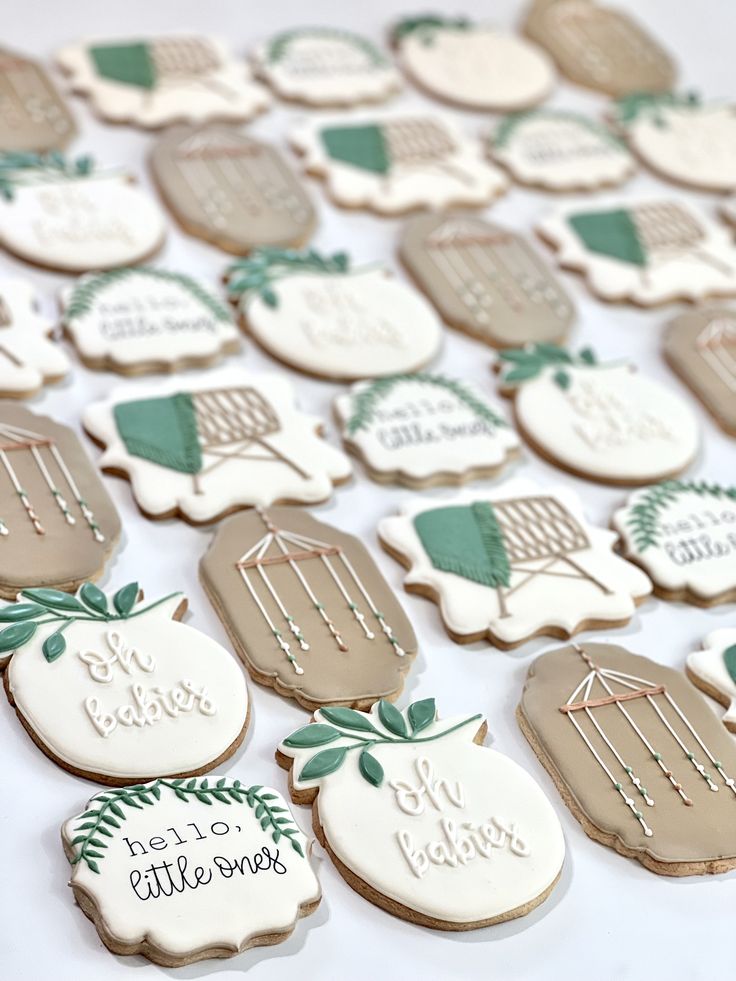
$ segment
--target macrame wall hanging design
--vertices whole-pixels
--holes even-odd
[[[221,68],[221,61],[216,50],[206,39],[195,37],[176,37],[136,43],[95,45],[89,48],[89,54],[100,77],[122,84],[150,92],[162,87],[179,85],[182,81],[195,82],[218,93],[225,98],[235,98],[237,94],[219,79],[211,76]]]
[[[730,390],[736,394],[736,317],[721,316],[709,321],[697,337],[696,342],[697,351],[703,359]]]

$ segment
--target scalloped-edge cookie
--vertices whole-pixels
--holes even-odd
[[[14,277],[0,277],[0,398],[27,398],[33,396],[45,386],[61,380],[69,371],[70,363],[64,348],[52,339],[53,328],[51,322],[40,313],[37,292],[31,281]]]
[[[726,628],[710,632],[703,641],[701,649],[688,655],[686,661],[686,674],[692,683],[727,709],[722,718],[723,725],[731,732],[736,733],[736,628]]]

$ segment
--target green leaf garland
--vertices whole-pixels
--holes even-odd
[[[592,348],[584,348],[575,355],[556,345],[545,343],[528,344],[525,348],[503,350],[498,353],[501,364],[501,380],[504,385],[514,386],[525,381],[536,379],[546,368],[558,366],[553,376],[555,383],[564,390],[568,389],[571,381],[567,366],[588,367],[597,367],[598,361]]]
[[[717,484],[710,484],[704,481],[691,481],[669,480],[649,488],[637,498],[637,503],[628,509],[624,524],[630,531],[636,549],[641,553],[659,544],[660,540],[659,522],[663,511],[681,495],[687,493],[693,493],[700,496],[718,499],[726,499],[736,502],[736,487],[723,487]]]
[[[84,178],[90,175],[94,168],[93,159],[89,156],[78,157],[75,161],[68,159],[57,150],[44,155],[35,153],[13,152],[0,153],[0,196],[7,201],[12,201],[17,187],[38,180],[58,179],[69,180]]]
[[[232,298],[246,304],[254,295],[258,297],[268,306],[275,309],[278,305],[278,296],[271,285],[288,276],[306,272],[341,275],[347,274],[350,270],[349,257],[344,253],[336,253],[330,256],[323,256],[315,250],[302,251],[273,248],[255,249],[247,258],[239,259],[228,268],[225,275],[227,291]]]
[[[307,28],[281,32],[271,39],[268,44],[265,59],[268,64],[275,64],[281,61],[287,55],[290,45],[302,39],[324,39],[336,41],[351,45],[361,51],[369,62],[377,67],[387,66],[389,63],[386,57],[367,39],[351,32],[333,28]]]

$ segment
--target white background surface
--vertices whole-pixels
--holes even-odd
[[[539,640],[507,654],[480,644],[459,648],[446,637],[434,604],[401,592],[401,569],[375,545],[376,520],[394,510],[406,491],[372,485],[357,465],[355,478],[316,514],[364,537],[391,584],[400,592],[420,639],[420,651],[399,704],[435,694],[442,714],[482,711],[495,746],[527,767],[550,795],[563,823],[568,853],[561,881],[549,900],[525,919],[467,934],[434,933],[393,918],[354,894],[316,847],[325,900],[315,915],[300,922],[290,941],[224,961],[209,961],[179,970],[178,978],[235,977],[247,970],[253,981],[287,978],[482,978],[705,978],[733,970],[733,918],[736,901],[736,875],[678,880],[659,877],[587,838],[567,810],[515,724],[514,711],[531,657],[557,644]],[[7,979],[153,978],[168,973],[140,958],[117,958],[104,949],[92,925],[74,905],[58,831],[62,820],[79,810],[96,787],[62,771],[36,749],[7,705],[0,705],[3,770],[0,824],[4,908],[0,916],[0,974]],[[358,3],[247,2],[231,0],[126,0],[117,4],[88,0],[14,0],[4,6],[2,41],[43,58],[80,35],[121,36],[179,30],[221,33],[241,56],[255,40],[276,30],[307,23],[349,26],[380,41],[390,20],[426,6],[375,0]],[[109,590],[138,578],[150,598],[180,588],[190,597],[189,623],[227,644],[226,637],[197,580],[197,563],[211,536],[177,521],[152,524],[139,516],[126,481],[104,478],[124,521],[124,539],[100,585]],[[692,404],[702,425],[703,448],[689,475],[723,482],[734,477],[734,446],[664,364],[659,353],[662,326],[680,307],[645,310],[605,305],[590,297],[578,276],[562,275],[580,309],[572,344],[592,343],[602,358],[629,354],[643,370],[668,384]],[[727,0],[675,3],[670,0],[617,1],[633,10],[679,59],[681,87],[699,89],[706,96],[733,96],[734,7]],[[703,610],[651,600],[624,630],[596,634],[678,667],[708,631],[734,624],[734,607]],[[220,772],[285,789],[287,777],[272,760],[275,743],[307,720],[302,708],[252,684],[253,718],[245,743]],[[312,244],[323,250],[348,249],[357,261],[386,260],[394,269],[398,222],[360,213],[342,213],[327,204],[321,185],[309,179],[321,222]],[[82,132],[70,152],[92,152],[101,164],[126,165],[149,186],[145,161],[153,136],[130,127],[108,127],[93,119],[88,104],[76,98],[71,102]],[[117,378],[84,370],[75,358],[71,378],[32,401],[31,406],[77,428],[84,404],[104,395]],[[564,475],[526,451],[515,473],[573,487],[582,496],[589,519],[604,524],[626,494]],[[216,249],[180,233],[171,221],[168,243],[156,262],[216,280],[229,259]],[[449,330],[437,368],[494,389],[490,349]],[[555,196],[515,188],[492,208],[493,218],[524,231],[556,201]],[[329,439],[337,441],[329,404],[341,386],[316,382],[291,372],[302,405],[328,421]],[[2,254],[0,272],[28,275],[42,292],[45,310],[55,314],[55,294],[66,278],[32,269]],[[285,134],[302,110],[279,103],[250,127],[285,148]],[[560,83],[549,104],[601,113],[605,99]],[[496,23],[512,28],[523,7],[513,0],[486,5],[468,0],[457,11],[480,17],[492,6]],[[259,372],[276,366],[246,338],[243,354],[228,361]],[[623,196],[668,187],[643,173],[623,188]],[[457,112],[456,117],[470,135],[489,124],[481,114]],[[394,105],[438,108],[409,87]],[[714,215],[717,197],[693,195]],[[303,827],[310,827],[309,810],[294,808]],[[137,381],[124,382],[135,398]],[[82,436],[93,458],[99,452]],[[446,499],[450,490],[428,492]]]

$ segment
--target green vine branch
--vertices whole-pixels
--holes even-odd
[[[514,385],[535,379],[545,370],[550,367],[555,367],[554,382],[564,390],[570,387],[571,380],[567,367],[594,367],[598,365],[597,357],[591,348],[584,348],[576,355],[556,345],[544,343],[536,343],[520,348],[503,350],[498,353],[501,364],[501,380],[503,385]]]
[[[559,110],[526,110],[508,114],[503,117],[493,132],[492,141],[495,146],[500,149],[506,146],[515,131],[526,122],[533,122],[537,120],[547,120],[551,122],[567,122],[587,130],[605,142],[619,149],[624,151],[624,143],[606,127],[585,115],[569,111]]]
[[[393,44],[398,45],[406,38],[412,36],[417,36],[422,44],[429,46],[433,44],[437,33],[443,31],[471,31],[475,25],[468,19],[464,17],[447,18],[437,15],[423,15],[400,20],[394,27],[391,33],[391,40]]]
[[[94,169],[93,157],[81,156],[72,161],[56,150],[44,155],[34,153],[12,152],[0,153],[0,195],[9,202],[13,199],[16,187],[30,182],[35,179],[77,179],[87,177]]]
[[[228,292],[233,298],[246,302],[255,294],[268,306],[274,308],[278,306],[278,299],[272,284],[287,276],[305,272],[311,272],[321,274],[346,274],[349,270],[349,257],[344,253],[336,253],[330,256],[323,256],[314,250],[305,251],[287,250],[272,248],[264,248],[253,251],[250,256],[238,260],[226,270],[226,284]]]
[[[736,501],[736,487],[723,487],[705,482],[670,480],[647,489],[639,498],[636,504],[629,508],[625,523],[639,552],[658,545],[660,540],[659,522],[663,511],[682,494],[691,493],[704,497]]]
[[[283,32],[275,36],[268,45],[266,56],[267,64],[275,64],[281,61],[287,53],[290,45],[304,39],[327,39],[350,45],[362,52],[369,63],[377,67],[383,67],[389,64],[387,58],[367,39],[360,35],[338,29],[328,28],[314,28],[288,31]]]
[[[647,93],[637,92],[619,99],[615,102],[615,121],[622,126],[626,126],[636,122],[641,117],[647,117],[656,127],[665,128],[667,124],[663,110],[670,109],[697,109],[701,107],[702,103],[699,95],[693,91],[680,95],[673,93]]]

